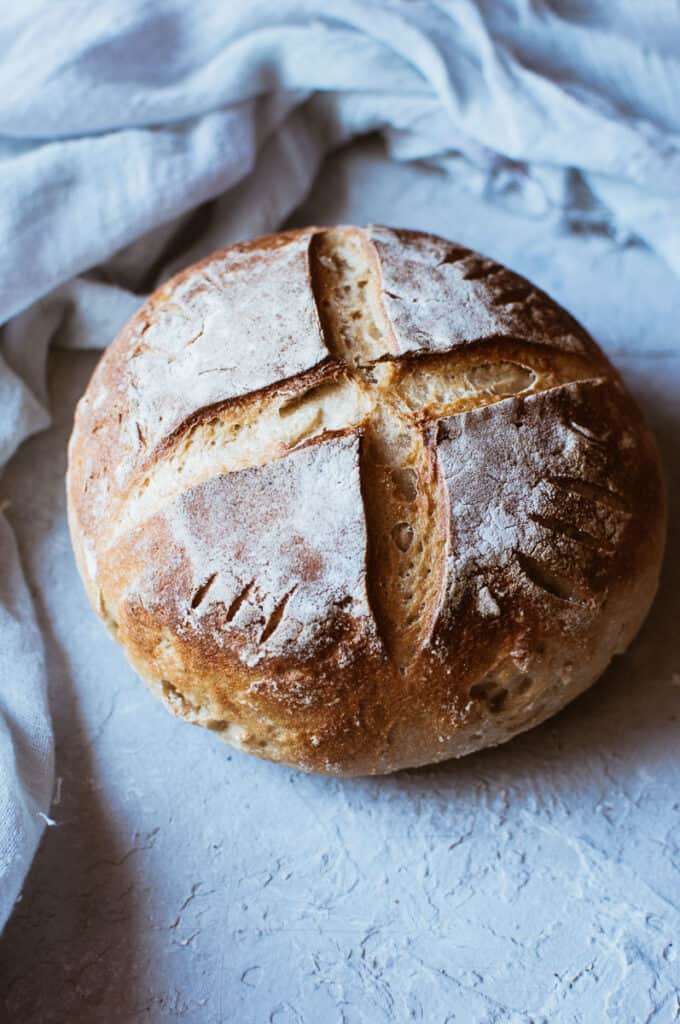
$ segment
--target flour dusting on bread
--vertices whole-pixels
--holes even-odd
[[[375,226],[295,230],[229,248],[180,274],[154,293],[103,357],[78,408],[69,451],[68,514],[78,563],[93,605],[144,678],[174,713],[212,730],[240,749],[316,772],[355,774],[385,772],[462,754],[502,741],[548,717],[589,685],[634,635],[654,595],[663,547],[665,504],[657,451],[642,418],[611,365],[582,328],[540,290],[488,258],[433,236]]]

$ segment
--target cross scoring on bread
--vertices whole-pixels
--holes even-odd
[[[438,614],[445,584],[449,521],[448,500],[436,457],[436,421],[516,396],[523,397],[580,380],[593,380],[607,375],[607,367],[587,357],[514,338],[500,337],[480,340],[445,352],[398,355],[398,344],[381,301],[380,265],[372,246],[359,229],[343,228],[317,232],[309,245],[313,288],[329,359],[313,369],[260,391],[199,410],[149,456],[149,468],[128,492],[114,535],[121,535],[157,513],[180,494],[212,477],[268,463],[306,445],[353,432],[361,433],[361,478],[368,539],[367,588],[376,623],[387,653],[402,668],[426,645]]]

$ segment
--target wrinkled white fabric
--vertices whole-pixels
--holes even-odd
[[[348,0],[286,0],[217,4],[209,0],[50,2],[27,0],[0,22],[0,320],[0,468],[28,435],[49,425],[44,369],[48,346],[103,347],[159,279],[213,247],[280,227],[308,192],[327,152],[368,132],[381,132],[394,159],[425,161],[453,181],[520,215],[544,219],[547,233],[565,227],[645,242],[680,273],[680,18],[671,0],[647,4],[535,0],[403,0],[370,4]],[[52,754],[41,638],[10,532],[3,520],[0,535],[0,927],[14,904],[44,824],[52,785]]]

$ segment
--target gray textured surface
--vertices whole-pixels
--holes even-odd
[[[436,1024],[517,1024],[532,1021],[669,1023],[680,1018],[680,638],[678,628],[680,461],[680,290],[676,279],[641,248],[618,248],[609,238],[570,236],[557,244],[544,225],[485,212],[474,200],[449,206],[435,175],[402,168],[381,180],[379,154],[368,151],[350,164],[339,157],[299,220],[379,220],[432,229],[484,249],[538,280],[578,315],[613,355],[656,428],[668,473],[674,518],[661,594],[640,637],[597,686],[553,721],[505,746],[452,764],[372,781],[317,779],[250,759],[221,745],[214,735],[173,720],[140,684],[89,609],[74,566],[66,531],[62,480],[72,409],[94,363],[91,355],[56,353],[50,378],[56,427],[25,444],[2,483],[47,637],[60,780],[49,827],[21,899],[0,943],[0,1020],[23,1022],[233,1021],[238,1024],[382,1024],[412,1020]]]

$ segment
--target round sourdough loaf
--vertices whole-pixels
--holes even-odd
[[[657,587],[665,527],[664,491],[655,444],[636,406],[600,349],[574,320],[532,284],[476,253],[431,235],[375,227],[294,230],[233,246],[184,271],[157,290],[105,353],[78,408],[70,448],[68,491],[70,525],[78,565],[93,604],[140,674],[175,714],[212,729],[239,749],[310,771],[345,774],[383,773],[461,755],[508,739],[547,718],[591,684],[637,632]]]

